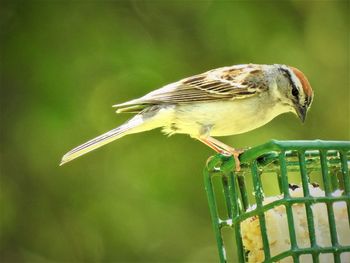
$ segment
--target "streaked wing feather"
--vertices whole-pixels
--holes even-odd
[[[241,99],[256,95],[258,93],[266,89],[267,86],[263,80],[264,80],[263,72],[260,70],[259,65],[247,65],[245,66],[237,66],[221,68],[209,71],[202,74],[196,75],[165,86],[164,87],[151,92],[140,98],[125,103],[114,105],[114,107],[121,108],[133,105],[139,105],[156,104],[171,103],[178,104],[198,102],[205,102],[219,100],[228,100]],[[256,83],[260,83],[259,87]]]

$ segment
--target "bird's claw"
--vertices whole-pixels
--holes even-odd
[[[230,149],[225,150],[227,151],[222,151],[221,154],[225,156],[233,156],[233,157],[235,161],[235,171],[238,172],[241,170],[240,162],[239,157],[244,151],[243,149],[235,149],[230,147]]]

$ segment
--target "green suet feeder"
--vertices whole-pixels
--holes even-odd
[[[350,154],[350,141],[277,141],[273,140],[265,144],[247,150],[240,156],[241,170],[236,172],[233,158],[220,155],[213,156],[208,162],[204,171],[205,186],[213,225],[219,253],[220,262],[332,262],[339,263],[350,262],[350,243],[346,243],[350,238],[350,178],[349,174]]]

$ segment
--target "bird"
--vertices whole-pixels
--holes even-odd
[[[293,112],[304,122],[313,99],[313,91],[307,78],[298,68],[281,64],[241,64],[213,69],[206,72],[185,78],[157,89],[139,98],[115,105],[116,113],[134,113],[133,117],[121,125],[71,150],[63,156],[60,165],[62,165],[98,148],[124,136],[159,128],[167,135],[186,134],[208,146],[218,153],[235,158],[237,171],[240,169],[239,156],[243,150],[233,148],[223,143],[214,137],[226,136],[245,133],[264,125],[282,113]]]

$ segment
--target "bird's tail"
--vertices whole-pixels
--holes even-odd
[[[120,126],[97,137],[73,149],[64,155],[62,158],[60,165],[62,165],[75,159],[81,156],[102,146],[122,137],[129,134],[135,133],[152,129],[159,127],[156,125],[149,124],[149,120],[144,120],[142,114],[137,114],[131,119],[125,123]]]

